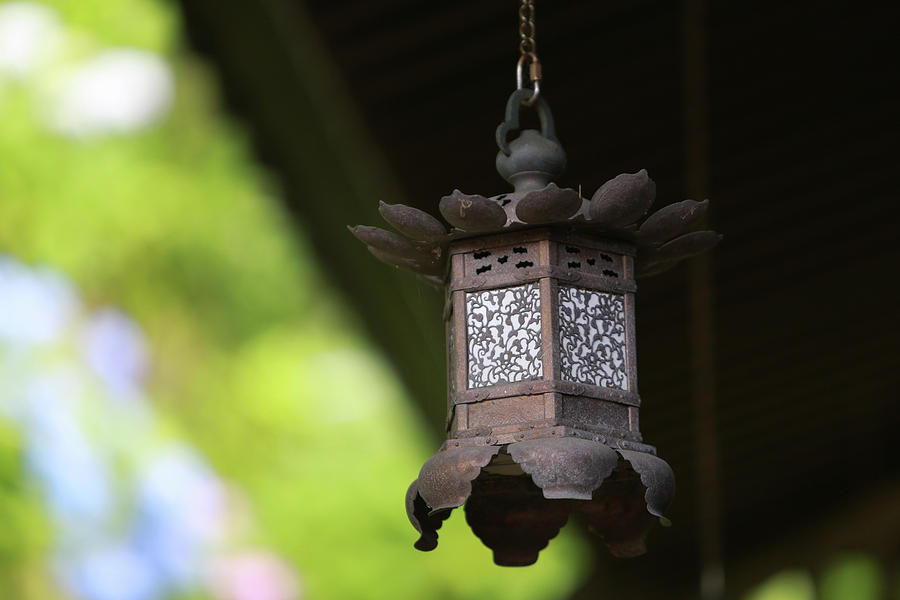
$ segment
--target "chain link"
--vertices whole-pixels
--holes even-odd
[[[534,0],[521,0],[519,11],[519,33],[520,41],[519,45],[520,55],[516,66],[517,89],[523,89],[523,71],[525,63],[529,63],[529,78],[532,83],[534,94],[523,103],[529,106],[535,102],[540,92],[541,65],[537,55],[535,36],[535,15]]]
[[[533,0],[522,0],[519,10],[520,55],[526,55],[532,52],[536,52],[535,39],[534,4]]]

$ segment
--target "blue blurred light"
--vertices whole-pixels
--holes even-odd
[[[47,269],[30,269],[6,257],[0,256],[0,297],[2,305],[0,312],[0,340],[13,344],[32,345],[46,344],[56,341],[79,308],[77,297],[68,282],[55,272]]]
[[[163,591],[155,574],[140,555],[132,549],[124,545],[111,545],[85,551],[75,555],[59,555],[57,567],[60,577],[67,588],[77,597],[92,600],[155,600],[163,597]]]
[[[108,388],[114,399],[121,396],[130,397],[142,383],[147,368],[148,354],[144,337],[138,325],[125,314],[117,310],[108,308],[97,311],[89,317],[81,336],[82,352],[87,363]]]
[[[98,527],[112,511],[113,501],[109,469],[101,452],[93,446],[79,423],[72,396],[75,392],[73,378],[64,374],[50,372],[31,382],[25,394],[28,410],[26,457],[28,465],[42,485],[51,511],[61,526]]]
[[[137,544],[157,566],[164,577],[181,587],[191,584],[202,567],[200,560],[223,535],[222,529],[227,520],[224,488],[211,470],[197,454],[185,447],[174,447],[151,460],[138,474],[136,483],[137,503]]]

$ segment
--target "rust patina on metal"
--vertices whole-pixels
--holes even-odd
[[[700,230],[709,203],[689,200],[671,204],[644,218],[655,198],[655,185],[645,171],[619,175],[601,186],[590,199],[552,182],[565,169],[566,155],[556,137],[552,115],[543,96],[534,99],[532,90],[519,89],[509,97],[505,121],[497,128],[497,172],[513,186],[513,192],[488,197],[456,191],[440,200],[440,212],[450,227],[428,213],[407,206],[381,204],[380,212],[398,233],[366,225],[350,229],[380,259],[444,287],[449,383],[447,427],[449,439],[424,465],[406,495],[407,515],[421,536],[414,547],[427,551],[437,547],[438,529],[454,508],[464,505],[468,524],[493,553],[497,565],[530,565],[573,513],[584,519],[618,557],[644,554],[644,539],[656,519],[668,524],[664,514],[674,494],[674,474],[652,447],[644,443],[639,430],[634,308],[635,278],[662,272],[685,258],[712,248],[721,238],[716,232]],[[541,130],[523,130],[510,142],[507,137],[518,130],[519,111],[528,99],[540,118]]]

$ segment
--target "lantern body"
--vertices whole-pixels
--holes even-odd
[[[538,437],[573,436],[596,440],[615,447],[646,452],[653,450],[640,442],[634,322],[634,244],[568,231],[543,228],[455,241],[450,244],[447,325],[449,380],[448,430],[453,444],[510,443]]]

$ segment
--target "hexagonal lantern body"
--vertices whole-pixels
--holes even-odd
[[[648,452],[652,449],[640,442],[634,319],[634,244],[570,231],[542,228],[456,241],[450,244],[448,339],[449,390],[448,429],[452,440],[467,445],[488,437],[495,443],[511,443],[536,437],[573,436],[596,440],[611,446]]]
[[[381,204],[380,213],[399,233],[362,225],[351,229],[382,262],[413,271],[445,289],[449,394],[447,442],[423,466],[406,495],[407,514],[421,535],[414,547],[427,551],[437,547],[438,529],[453,509],[465,504],[466,520],[501,565],[530,565],[573,512],[585,520],[618,557],[643,554],[645,537],[655,520],[661,519],[674,494],[674,474],[652,447],[643,443],[639,429],[634,300],[636,277],[661,272],[686,257],[713,247],[720,237],[712,231],[699,231],[708,203],[688,200],[671,204],[643,219],[654,199],[656,187],[645,171],[619,175],[601,186],[589,200],[552,182],[563,170],[566,156],[555,136],[552,116],[542,95],[534,104],[542,131],[526,130],[507,144],[507,134],[518,129],[518,112],[533,92],[524,89],[513,92],[506,105],[506,120],[497,128],[497,169],[515,191],[490,198],[455,191],[441,200],[440,209],[451,230],[433,216],[409,206]]]

